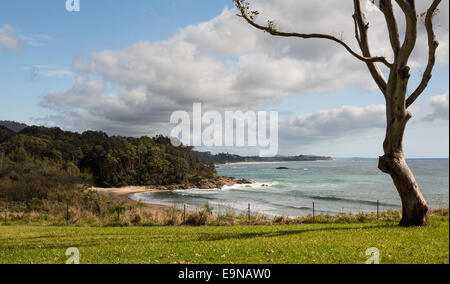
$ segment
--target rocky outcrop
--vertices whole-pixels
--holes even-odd
[[[237,179],[235,184],[251,184],[255,183],[254,181],[247,179],[239,179],[238,181]]]
[[[252,184],[255,182],[247,179],[237,179],[229,177],[219,176],[219,175],[211,179],[201,181],[195,186],[200,189],[208,189],[221,188],[224,186],[231,186],[237,184]]]
[[[234,178],[217,175],[210,179],[206,179],[202,180],[195,184],[170,185],[166,186],[157,186],[151,187],[160,190],[181,190],[185,189],[186,190],[194,188],[203,189],[220,189],[224,186],[232,186],[236,184],[252,184],[256,182],[248,179],[236,179]]]

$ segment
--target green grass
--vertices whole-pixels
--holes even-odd
[[[77,247],[80,252],[80,263],[167,263],[196,264],[223,263],[227,264],[312,263],[365,263],[368,257],[364,254],[369,247],[379,248],[382,263],[449,263],[449,217],[435,217],[430,219],[430,226],[422,228],[399,228],[392,222],[349,224],[313,224],[269,226],[203,227],[147,227],[113,228],[9,226],[0,226],[0,263],[66,263],[65,250],[70,247]]]

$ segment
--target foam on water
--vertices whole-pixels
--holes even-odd
[[[252,184],[237,184],[230,186],[223,186],[221,190],[223,191],[232,190],[246,190],[244,189],[250,190],[267,188],[275,186],[279,184],[278,182],[266,182],[268,183],[262,182],[256,182]]]
[[[234,164],[219,166],[218,171],[221,175],[256,180],[254,184],[238,184],[217,189],[202,190],[204,189],[178,190],[171,192],[141,193],[130,196],[135,200],[162,205],[187,204],[189,208],[201,208],[207,203],[217,211],[233,211],[245,214],[250,202],[252,213],[256,213],[271,216],[298,216],[312,214],[313,202],[317,213],[329,214],[371,212],[376,211],[377,200],[381,210],[401,209],[401,202],[390,178],[377,169],[377,160],[362,160],[340,159],[328,162],[291,162],[289,166],[290,170],[280,171],[275,169],[285,163],[270,163]],[[414,160],[409,163],[421,187],[422,192],[431,207],[448,207],[449,199],[449,164],[448,160]]]

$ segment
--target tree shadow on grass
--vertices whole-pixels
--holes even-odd
[[[51,249],[66,249],[70,247],[76,247],[80,248],[93,247],[99,246],[102,242],[72,242],[68,241],[66,242],[62,242],[51,244],[43,244],[38,242],[34,242],[23,244],[13,244],[1,245],[0,248],[1,250],[5,251],[12,250],[10,251],[23,250],[29,250],[44,249],[42,250]]]
[[[385,228],[399,228],[394,225],[384,224],[386,225],[378,225],[358,228],[356,227],[339,227],[335,228],[329,227],[330,228],[311,229],[289,230],[283,230],[267,232],[240,233],[229,233],[214,235],[205,234],[199,237],[197,241],[215,241],[230,240],[234,239],[238,240],[241,239],[264,238],[270,238],[287,236],[294,235],[298,235],[306,233],[317,232],[347,231],[365,230],[369,230]]]

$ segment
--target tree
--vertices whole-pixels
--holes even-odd
[[[433,18],[438,11],[438,7],[442,0],[433,0],[431,5],[425,13],[418,15],[415,0],[381,0],[379,8],[384,15],[389,33],[389,37],[394,58],[390,63],[387,58],[382,56],[373,56],[371,50],[368,37],[369,24],[362,10],[361,0],[354,0],[354,12],[353,17],[355,28],[355,36],[361,50],[361,54],[353,49],[341,39],[331,35],[323,34],[309,34],[294,32],[287,32],[279,31],[272,20],[263,25],[256,22],[259,11],[251,10],[248,0],[233,0],[240,12],[240,16],[249,24],[257,29],[261,30],[278,37],[291,37],[303,39],[323,39],[330,40],[342,46],[352,55],[366,64],[372,77],[385,98],[387,123],[386,136],[383,146],[384,154],[379,160],[379,169],[391,176],[402,201],[402,213],[401,226],[425,226],[427,222],[426,218],[428,207],[416,180],[405,159],[403,148],[403,139],[407,123],[412,117],[408,109],[425,90],[432,76],[432,72],[435,64],[436,52],[439,44],[436,39],[433,23]],[[422,80],[419,85],[411,95],[407,97],[407,89],[410,77],[410,68],[408,64],[411,55],[416,46],[419,16],[423,18],[428,37],[428,62]],[[406,18],[406,29],[403,42],[401,39],[397,19],[394,14],[393,1],[397,3]],[[379,65],[384,65],[387,70],[388,75],[386,78]]]

